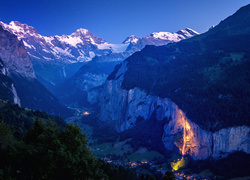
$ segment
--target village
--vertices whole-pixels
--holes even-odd
[[[121,166],[135,169],[137,172],[140,172],[140,169],[145,169],[147,170],[154,175],[161,174],[163,177],[167,170],[168,169],[159,168],[155,165],[153,161],[146,161],[146,160],[134,162],[127,161],[129,162],[124,162],[120,160],[112,160],[112,156],[110,156],[102,158],[102,160],[113,165],[114,166]],[[175,178],[178,180],[211,180],[211,178],[203,176],[204,175],[195,174],[189,175],[182,171],[176,171],[172,169],[175,175]],[[141,173],[137,173],[139,174]]]

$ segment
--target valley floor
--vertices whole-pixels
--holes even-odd
[[[98,137],[94,135],[97,125],[94,118],[96,113],[93,109],[85,108],[75,108],[67,107],[75,110],[74,116],[65,120],[69,124],[73,123],[81,127],[82,130],[86,135],[89,141],[89,145],[94,155],[99,158],[115,166],[121,166],[135,169],[138,174],[148,174],[152,176],[163,177],[166,171],[172,171],[171,163],[175,162],[178,158],[174,156],[170,158],[166,158],[164,155],[157,151],[149,150],[145,147],[133,148],[129,142],[132,139],[121,140],[115,136],[110,139],[108,136],[107,139]],[[190,169],[183,169],[180,171],[175,171],[176,179],[213,179],[217,177],[209,170],[206,170],[199,173],[200,174],[195,173]],[[216,179],[224,178],[220,177]]]

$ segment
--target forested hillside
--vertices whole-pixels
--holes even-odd
[[[79,127],[75,125],[67,125],[62,118],[49,115],[47,113],[18,107],[18,106],[1,100],[0,105],[0,179],[83,179],[103,179],[140,179],[133,170],[122,167],[114,166],[108,164],[92,155],[92,153],[88,146],[88,142],[85,135]]]
[[[122,87],[128,90],[137,87],[147,91],[150,94],[169,98],[177,104],[186,114],[189,119],[198,124],[204,129],[211,131],[216,131],[222,128],[233,126],[250,125],[250,108],[250,90],[250,50],[249,46],[250,40],[250,15],[249,13],[250,5],[243,7],[234,14],[206,33],[181,42],[159,47],[148,46],[141,51],[133,55],[126,60],[128,63],[127,67],[128,69],[124,76]],[[116,71],[107,78],[112,79]]]

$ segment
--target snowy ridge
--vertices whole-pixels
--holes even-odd
[[[175,33],[163,32],[155,32],[150,35],[153,37],[159,39],[173,41],[179,41],[180,39],[180,38],[179,34]]]
[[[131,36],[126,39],[123,43],[125,44],[129,44],[127,51],[130,51],[130,55],[134,53],[136,51],[138,51],[145,47],[146,45],[150,45],[159,46],[166,45],[169,43],[177,42],[184,39],[190,38],[196,35],[200,35],[197,32],[189,28],[186,28],[175,33],[165,32],[154,32],[148,36],[142,38],[138,38],[135,36]]]
[[[9,25],[2,22],[0,24],[4,29],[9,31],[17,36],[19,40],[22,39],[27,50],[29,54],[32,58],[32,60],[60,60],[64,63],[69,63],[84,62],[92,60],[96,56],[105,55],[111,53],[117,53],[124,52],[128,45],[120,44],[111,44],[104,40],[94,35],[86,29],[78,29],[73,33],[69,35],[55,36],[44,36],[40,35],[36,29],[30,26],[21,23],[16,21],[12,21]]]
[[[165,32],[155,32],[150,35],[151,36],[155,38],[164,40],[175,41],[175,42],[179,41],[183,39],[189,38],[195,35],[196,35],[200,34],[195,31],[189,28],[187,28],[182,30],[181,30],[175,33]]]
[[[3,28],[9,31],[17,36],[19,40],[22,39],[28,53],[31,57],[33,61],[42,60],[51,62],[55,60],[64,64],[70,64],[80,62],[84,62],[91,61],[94,57],[99,56],[107,55],[113,53],[123,53],[131,50],[134,52],[129,52],[126,54],[131,54],[141,49],[146,45],[166,45],[167,43],[180,41],[180,40],[188,38],[198,34],[198,33],[189,28],[179,31],[175,33],[163,32],[153,32],[150,36],[139,38],[133,35],[128,37],[123,43],[119,44],[112,44],[92,34],[89,30],[81,28],[77,30],[73,33],[69,35],[55,36],[43,36],[39,34],[37,30],[33,27],[21,23],[16,21],[12,21],[9,25],[2,22],[0,24]]]
[[[136,44],[138,42],[139,38],[138,38],[134,35],[133,35],[129,36],[129,37],[124,40],[126,41],[123,41],[123,44],[131,44],[129,43]]]
[[[129,44],[101,44],[97,45],[98,47],[98,49],[109,49],[114,53],[120,53],[126,51],[127,48]]]
[[[0,22],[0,24],[4,29],[9,31],[17,36],[19,40],[26,38],[31,36],[38,37],[40,38],[41,36],[34,27],[30,26],[29,26],[26,24],[21,24],[20,22],[16,21],[11,21],[9,25],[6,24],[2,22]]]

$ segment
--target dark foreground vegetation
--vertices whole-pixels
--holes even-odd
[[[246,177],[250,176],[250,155],[246,153],[241,151],[238,151],[231,154],[224,158],[216,160],[210,159],[203,160],[197,161],[190,160],[187,163],[186,169],[192,169],[193,173],[198,173],[205,169],[210,169],[217,177],[218,175],[217,179],[227,179],[237,177]]]
[[[34,125],[24,136],[21,141],[15,141],[10,128],[3,123],[1,123],[1,130],[2,134],[1,141],[4,141],[4,145],[2,142],[1,153],[1,175],[6,179],[11,178],[32,179],[41,179],[72,178],[85,179],[89,177],[95,177],[103,175],[98,167],[98,162],[91,154],[87,147],[87,142],[84,135],[82,133],[79,127],[72,125],[66,126],[68,127],[61,132],[56,126],[56,125],[50,122],[45,123],[41,121],[37,120]]]
[[[33,126],[24,136],[19,142],[15,139],[10,127],[4,123],[0,121],[0,156],[1,160],[0,165],[0,179],[77,179],[137,179],[139,178],[132,169],[129,169],[121,167],[115,167],[100,160],[94,157],[88,147],[86,138],[79,127],[74,125],[69,125],[64,129],[60,131],[56,125],[50,121],[46,122],[40,120],[36,120]]]
[[[3,101],[0,101],[0,179],[117,179],[121,180],[130,179],[155,179],[147,175],[137,175],[134,170],[120,166],[115,166],[96,158],[89,149],[86,137],[78,126],[72,124],[68,125],[59,117],[55,117],[39,111],[35,111],[19,107]]]

